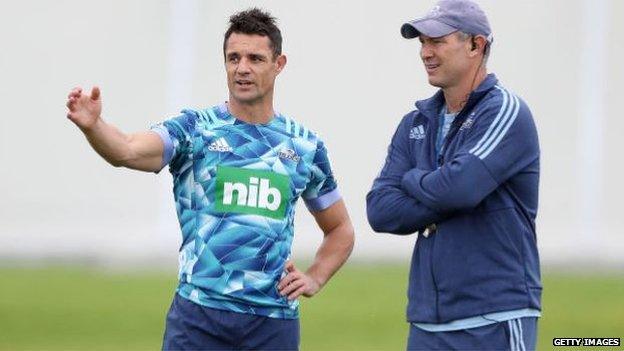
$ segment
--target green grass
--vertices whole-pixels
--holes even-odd
[[[92,269],[75,267],[44,268],[0,268],[0,350],[155,350],[160,348],[165,315],[171,300],[175,284],[175,276],[161,273],[108,273]],[[407,330],[404,315],[407,272],[406,267],[383,265],[350,265],[340,272],[322,292],[313,299],[301,301],[302,350],[404,350]],[[548,272],[544,279],[544,315],[539,324],[539,344],[541,350],[552,349],[552,337],[624,337],[624,275],[602,273],[598,275]]]

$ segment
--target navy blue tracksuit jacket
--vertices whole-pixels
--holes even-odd
[[[540,309],[541,291],[539,261],[536,243],[535,222],[538,203],[539,157],[538,137],[531,113],[523,101],[500,85],[491,73],[470,96],[462,112],[456,116],[438,156],[435,146],[444,98],[441,90],[430,99],[417,102],[416,109],[403,118],[393,137],[384,166],[367,197],[368,220],[375,231],[409,235],[435,223],[437,230],[427,237],[419,236],[414,249],[409,280],[407,318],[410,322],[441,323],[484,314],[525,308]]]

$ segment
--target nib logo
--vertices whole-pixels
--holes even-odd
[[[287,176],[268,171],[264,171],[227,167],[218,167],[216,181],[216,210],[220,212],[228,212],[254,214],[279,219],[284,217],[286,206],[290,196],[289,178]]]
[[[233,201],[234,193],[237,192],[237,199],[236,204],[239,206],[245,206],[269,209],[271,211],[275,211],[278,209],[281,202],[281,195],[278,189],[270,187],[270,180],[268,179],[253,177],[249,177],[249,186],[242,183],[224,182],[223,203],[225,205],[231,205]],[[260,182],[259,190],[258,187],[258,182]]]

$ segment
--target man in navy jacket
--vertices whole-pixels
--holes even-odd
[[[369,222],[375,231],[397,234],[420,233],[412,257],[408,294],[407,320],[411,323],[407,349],[503,349],[535,349],[537,319],[540,315],[541,285],[535,226],[538,201],[539,159],[538,137],[531,113],[524,101],[502,86],[494,75],[487,73],[486,65],[493,36],[487,18],[477,4],[468,0],[441,0],[426,16],[404,24],[400,31],[405,38],[418,38],[422,44],[420,54],[431,85],[441,88],[433,97],[416,103],[417,108],[402,119],[392,139],[384,166],[367,197],[367,210]]]

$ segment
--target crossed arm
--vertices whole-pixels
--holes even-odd
[[[153,172],[161,169],[162,158],[164,147],[160,137],[154,132],[141,132],[130,134],[125,134],[114,126],[105,122],[101,117],[102,105],[100,90],[95,86],[90,93],[83,92],[82,88],[78,87],[72,90],[68,96],[67,106],[69,110],[67,117],[80,128],[95,151],[108,162],[115,167],[125,167],[142,171]]]
[[[453,156],[443,165],[434,170],[420,168],[410,163],[408,132],[412,121],[406,116],[398,127],[391,143],[385,165],[367,197],[367,208],[369,221],[374,230],[399,234],[412,233],[432,223],[438,223],[458,212],[474,209],[488,196],[512,177],[518,174],[539,174],[539,146],[536,129],[529,109],[521,100],[503,91],[503,95],[483,109]]]
[[[409,132],[412,120],[408,114],[403,118],[394,135],[389,147],[385,163],[379,175],[375,180],[371,189],[367,195],[367,215],[369,223],[374,231],[403,235],[411,234],[423,230],[428,226],[444,219],[451,214],[440,212],[429,207],[406,191],[402,185],[402,179],[413,167],[409,147]]]

